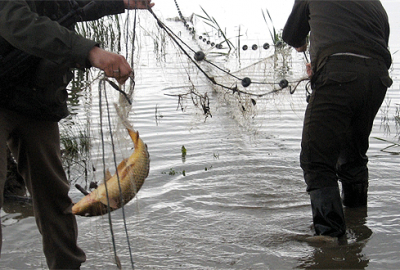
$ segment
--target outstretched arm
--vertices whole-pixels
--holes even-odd
[[[124,57],[120,55],[107,51],[95,46],[89,52],[88,58],[91,64],[91,65],[104,71],[106,76],[115,78],[122,85],[129,77],[132,73],[132,69]],[[154,7],[154,3],[151,3],[151,0],[123,0],[126,9],[146,9]]]

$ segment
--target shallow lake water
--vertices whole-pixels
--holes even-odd
[[[299,164],[300,144],[303,116],[306,105],[304,81],[292,95],[287,88],[261,97],[252,97],[256,104],[248,96],[239,98],[230,91],[213,85],[155,25],[152,17],[141,14],[140,25],[157,29],[140,32],[137,39],[139,53],[135,60],[136,83],[129,120],[147,145],[151,158],[150,173],[137,197],[120,210],[111,213],[116,252],[124,269],[131,269],[131,254],[136,269],[322,269],[326,268],[347,269],[397,269],[400,262],[400,218],[398,207],[400,200],[399,174],[400,147],[387,147],[399,142],[400,77],[399,60],[395,52],[391,74],[394,82],[376,119],[370,141],[369,157],[370,182],[368,208],[364,210],[345,209],[347,225],[347,241],[338,243],[307,243],[301,240],[312,234],[310,204]],[[118,93],[108,86],[102,92],[102,130],[100,126],[99,94],[97,81],[91,85],[92,91],[80,92],[72,106],[74,115],[62,122],[62,129],[77,134],[84,130],[90,130],[91,151],[85,163],[72,164],[68,172],[72,184],[78,183],[84,186],[90,181],[100,181],[103,175],[102,160],[101,129],[105,137],[105,154],[107,167],[113,168],[112,148],[108,122],[111,121],[117,161],[131,154],[133,146],[126,133],[118,124],[113,104],[119,100]],[[240,62],[237,56],[217,56],[202,42],[191,38],[181,22],[167,21],[168,13],[164,14],[161,7],[156,12],[176,34],[192,48],[205,51],[207,59],[241,77],[247,76],[267,84],[254,84],[245,91],[257,93],[265,93],[280,87],[275,84],[285,77],[292,87],[304,76],[304,56],[291,51],[253,50],[241,51]],[[41,239],[27,205],[8,204],[2,209],[3,249],[0,265],[2,269],[47,269],[41,246]],[[114,259],[114,247],[110,233],[109,216],[99,217],[77,217],[79,229],[79,244],[87,253],[87,261],[81,269],[117,269]],[[399,1],[384,1],[390,15],[394,16],[391,48],[393,53],[399,49],[397,9]],[[201,62],[201,67],[223,84],[233,85],[232,78]],[[242,44],[262,46],[264,42],[270,42],[268,33],[261,38],[248,35],[241,39]],[[70,195],[75,202],[83,195],[72,186]],[[205,100],[211,115],[204,115],[204,107],[193,104]],[[83,164],[89,168],[87,178],[82,168]],[[109,104],[110,118],[108,117],[106,99]],[[186,150],[186,156],[181,154],[182,145]],[[128,245],[125,227],[129,236]],[[290,6],[283,16],[290,12]],[[180,101],[176,95],[183,95]]]

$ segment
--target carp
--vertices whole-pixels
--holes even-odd
[[[143,184],[149,173],[150,161],[147,145],[141,139],[138,132],[133,130],[131,127],[125,126],[134,144],[134,151],[130,157],[125,159],[118,165],[116,173],[112,176],[108,173],[106,173],[106,178],[101,185],[83,198],[77,203],[72,206],[72,213],[76,215],[87,216],[97,216],[107,213],[107,205],[109,205],[111,211],[118,209],[133,199]]]

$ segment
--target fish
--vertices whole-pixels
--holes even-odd
[[[129,158],[124,159],[117,167],[116,173],[112,176],[107,172],[103,183],[90,193],[84,197],[72,207],[72,212],[74,215],[87,216],[97,216],[107,214],[109,209],[113,211],[120,208],[134,198],[142,186],[149,173],[150,167],[150,157],[147,146],[139,136],[139,132],[134,130],[131,126],[124,125],[134,144],[134,151]]]

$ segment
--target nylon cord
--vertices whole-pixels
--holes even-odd
[[[104,93],[107,111],[108,127],[109,127],[110,137],[112,148],[114,165],[115,167],[118,185],[121,205],[121,209],[123,218],[124,227],[130,259],[132,269],[134,269],[134,263],[131,245],[130,246],[130,241],[129,236],[126,219],[125,209],[123,201],[123,196],[118,168],[116,157],[115,146],[113,134],[111,124],[111,116],[110,111],[109,104],[106,91]],[[111,81],[104,77],[104,81],[107,81],[127,99],[130,105],[132,104],[126,93],[119,89],[119,87],[116,88]],[[133,46],[134,46],[137,16],[137,12],[135,8],[133,39]],[[128,11],[127,18],[126,31],[126,35],[127,41],[129,36],[129,16],[130,12]],[[108,205],[109,217],[110,217],[109,197],[108,192],[107,185],[106,187],[106,192]],[[119,263],[119,260],[116,253],[115,246],[115,241],[113,236],[113,242],[116,262]],[[128,57],[128,44],[126,47],[126,60]],[[131,75],[131,80],[134,87],[135,82]],[[133,54],[132,57],[132,63],[131,65],[133,70]],[[136,6],[138,0],[133,0]],[[112,224],[111,227],[112,231]],[[104,153],[103,156],[104,159]],[[105,169],[105,163],[104,166]]]
[[[104,88],[104,93],[107,112],[108,126],[109,130],[113,156],[113,160],[116,172],[120,198],[124,227],[130,260],[132,269],[134,269],[134,263],[127,225],[126,218],[125,209],[123,201],[123,196],[117,162],[116,157],[115,146],[113,134],[111,124],[111,117],[108,99],[105,87]],[[107,185],[105,184],[106,193],[107,199],[107,207],[109,219],[110,228],[112,236],[113,248],[114,248],[115,260],[118,267],[121,267],[120,262],[117,255],[115,242],[115,238],[113,232],[109,201],[109,195]],[[118,87],[113,82],[106,78],[102,79],[104,85],[105,81],[109,82],[111,86],[121,93],[128,101],[130,105],[132,104],[125,92]],[[127,21],[126,33],[126,37],[128,40],[129,32],[129,12],[128,10]],[[133,41],[135,38],[136,22],[137,14],[135,8],[134,27],[134,32]],[[103,145],[103,166],[105,169],[104,152],[104,143]],[[128,46],[126,46],[126,60],[128,57]],[[101,127],[102,125],[102,110],[100,110],[101,114],[100,115]],[[134,86],[136,84],[131,75],[131,80]],[[133,0],[136,6],[138,0]],[[133,59],[132,61],[132,69],[133,67]],[[103,143],[103,134],[102,137],[102,144]],[[132,45],[134,46],[134,40]],[[101,94],[98,95],[101,97]],[[101,105],[101,98],[100,103]]]
[[[111,118],[110,113],[109,104],[106,92],[105,90],[104,96],[105,94],[105,99],[107,111],[108,127],[109,127],[111,146],[112,146],[113,158],[114,163],[116,172],[119,191],[120,197],[121,207],[123,219],[124,226],[126,234],[129,252],[131,261],[132,269],[134,269],[134,263],[132,254],[129,240],[129,236],[127,228],[125,211],[124,206],[121,186],[119,173],[117,169],[118,167],[116,157],[115,146],[113,134],[111,124]]]
[[[105,154],[105,147],[104,138],[103,127],[103,123],[102,116],[103,118],[102,105],[102,94],[101,96],[102,89],[105,89],[105,81],[103,80],[99,82],[99,103],[100,125],[101,142],[102,148],[102,159],[104,171],[104,181],[106,193],[108,218],[111,236],[112,240],[114,255],[115,261],[118,262],[119,260],[117,255],[115,239],[113,229],[110,204],[108,190],[106,178],[106,172],[105,167],[106,169]]]

